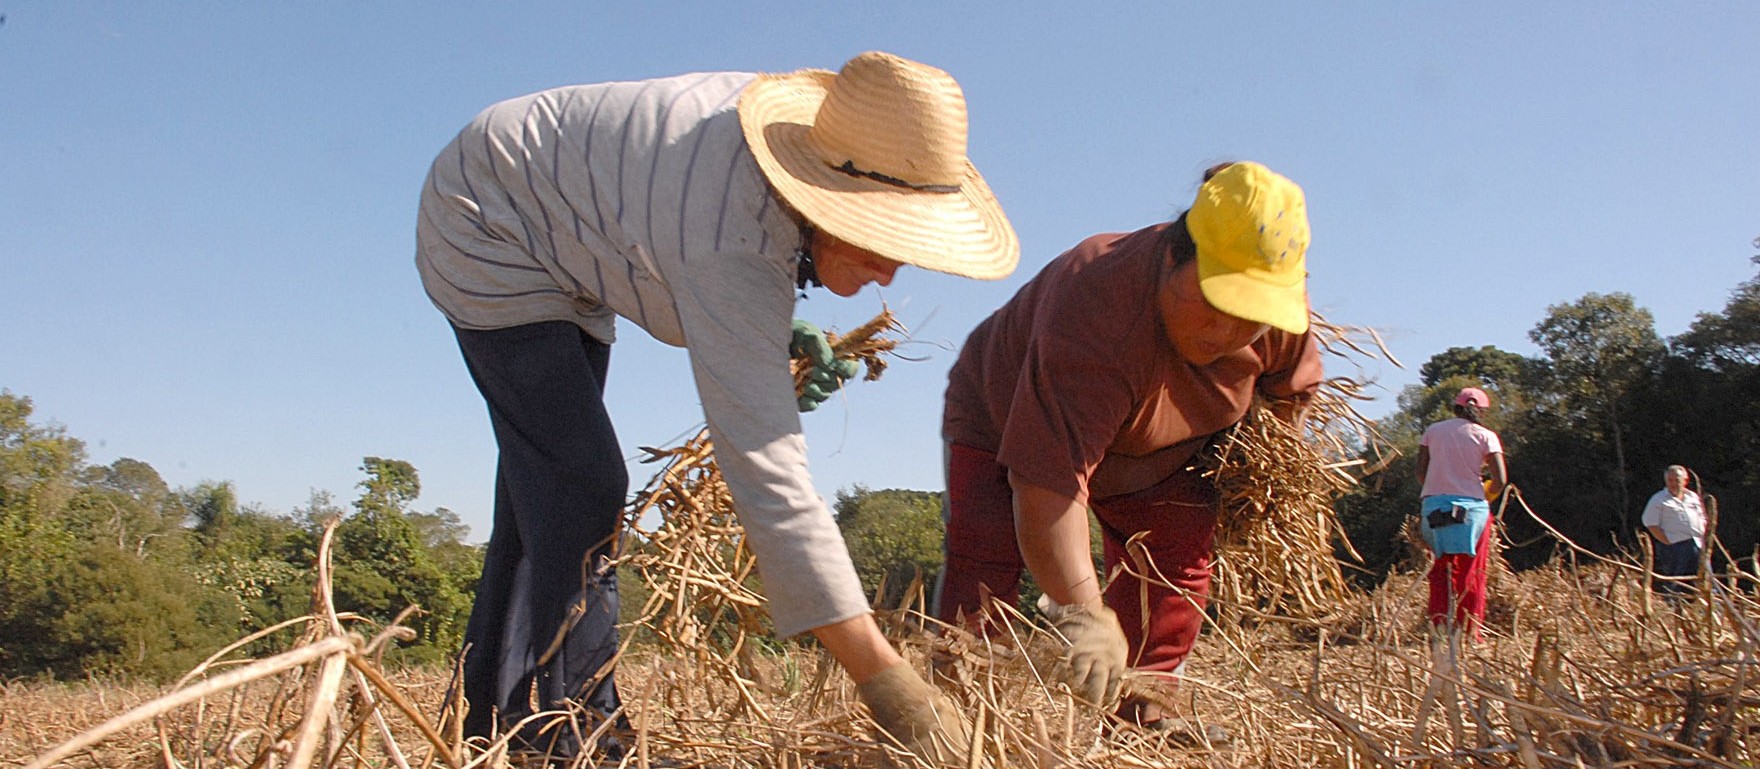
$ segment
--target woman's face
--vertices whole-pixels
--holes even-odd
[[[819,230],[815,230],[811,247],[817,276],[826,288],[836,295],[846,297],[853,296],[864,286],[870,283],[886,286],[890,284],[901,263],[878,255],[841,241]]]
[[[1269,325],[1239,318],[1217,310],[1204,298],[1198,282],[1196,260],[1190,260],[1176,268],[1163,280],[1158,297],[1166,332],[1178,355],[1193,365],[1207,365],[1226,355],[1251,345],[1269,330]]]

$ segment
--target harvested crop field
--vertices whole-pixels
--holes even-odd
[[[1715,599],[1671,604],[1647,594],[1633,569],[1606,564],[1573,568],[1562,564],[1517,575],[1494,575],[1491,620],[1483,643],[1465,645],[1453,669],[1436,665],[1421,613],[1422,578],[1399,574],[1328,622],[1269,621],[1208,629],[1174,701],[1195,720],[1226,729],[1228,741],[1211,745],[1103,725],[1104,718],[1043,683],[1031,661],[1045,641],[1022,626],[1019,653],[942,645],[939,654],[958,656],[962,698],[977,722],[980,754],[989,765],[1027,767],[1210,766],[1732,766],[1749,764],[1760,684],[1753,672],[1757,605],[1740,593],[1720,589]],[[462,745],[435,725],[446,687],[445,670],[381,671],[355,640],[328,636],[293,649],[311,658],[250,682],[215,690],[57,757],[56,766],[290,766],[506,766],[504,752]],[[810,647],[748,653],[739,688],[694,660],[636,650],[619,671],[635,730],[624,766],[880,767],[892,756],[877,742],[846,678]],[[86,684],[9,684],[0,697],[0,760],[10,767],[28,763],[68,740],[97,737],[103,723],[162,694],[152,687]],[[912,659],[927,666],[931,641],[897,613],[883,616]],[[237,674],[242,667],[216,665],[206,680]]]

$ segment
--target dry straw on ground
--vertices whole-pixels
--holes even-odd
[[[1727,582],[1737,578],[1750,588],[1757,575],[1724,576],[1709,600],[1704,592],[1675,605],[1653,598],[1632,565],[1585,560],[1500,577],[1492,595],[1501,604],[1483,642],[1465,647],[1447,679],[1456,683],[1453,701],[1433,699],[1426,728],[1413,738],[1433,679],[1430,642],[1422,615],[1422,576],[1400,573],[1374,592],[1352,596],[1350,623],[1224,625],[1206,631],[1180,694],[1181,710],[1231,731],[1231,743],[1212,747],[1177,744],[1130,730],[1103,737],[1098,716],[1041,683],[1029,655],[1003,652],[987,659],[963,694],[982,723],[989,763],[1021,767],[1212,766],[1222,767],[1467,766],[1743,766],[1753,764],[1754,707],[1760,706],[1754,623],[1760,607]],[[795,647],[756,655],[747,687],[766,713],[728,717],[742,696],[734,685],[703,673],[692,659],[638,653],[619,669],[639,735],[627,766],[682,764],[727,767],[879,766],[881,752],[847,682],[813,650]],[[154,695],[138,686],[11,684],[0,690],[0,764],[18,766],[83,733],[87,743],[39,765],[75,766],[289,767],[293,740],[306,728],[321,672],[322,647],[316,657],[247,684],[206,691],[200,698],[162,712],[163,733],[148,718],[116,733],[95,724]],[[359,682],[346,680],[325,706],[312,766],[395,766],[391,744],[411,767],[446,764],[411,718],[379,698],[392,738],[382,737],[356,693]],[[378,671],[421,713],[436,713],[447,681],[443,671]],[[882,613],[882,620],[921,664],[926,642],[899,614]],[[459,755],[473,766],[505,767],[504,755],[467,747]]]
[[[1749,766],[1760,698],[1759,607],[1747,594],[1760,574],[1722,575],[1695,583],[1697,592],[1676,604],[1656,599],[1636,563],[1590,556],[1560,539],[1568,558],[1524,574],[1494,572],[1492,617],[1483,642],[1456,647],[1435,643],[1424,619],[1422,571],[1398,573],[1370,594],[1333,586],[1304,595],[1287,592],[1302,570],[1276,566],[1277,549],[1309,547],[1332,536],[1322,520],[1299,533],[1239,534],[1230,543],[1290,541],[1231,563],[1245,586],[1218,598],[1218,617],[1265,619],[1211,623],[1171,704],[1182,717],[1227,728],[1231,739],[1222,745],[1123,727],[1066,696],[1039,664],[1056,656],[1050,638],[1019,616],[989,641],[955,633],[925,633],[931,621],[909,610],[885,609],[877,616],[910,660],[926,669],[930,654],[953,660],[950,679],[975,726],[974,767],[1408,767]],[[763,599],[746,584],[754,569],[702,436],[678,448],[653,453],[663,467],[639,497],[635,521],[652,509],[664,521],[623,555],[652,591],[641,624],[657,643],[629,651],[618,670],[632,725],[621,766],[792,767],[875,767],[901,759],[879,745],[847,679],[812,646],[774,643],[764,632]],[[157,700],[138,688],[10,684],[0,691],[0,763],[11,766],[307,767],[500,767],[510,765],[504,744],[465,744],[428,717],[440,711],[447,678],[442,672],[386,671],[373,654],[398,633],[328,611],[322,589],[314,616],[273,633],[303,635],[282,655],[254,661],[229,648]],[[1518,491],[1509,495],[1509,515],[1530,515]],[[1308,432],[1319,457],[1336,451]],[[856,343],[847,337],[836,349],[850,355]],[[1252,500],[1256,485],[1228,497]],[[1253,590],[1286,592],[1269,602]],[[100,725],[95,714],[126,711]],[[884,352],[870,336],[860,349]]]

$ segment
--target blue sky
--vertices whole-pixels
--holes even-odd
[[[1749,2],[1659,3],[794,3],[98,2],[0,1],[0,387],[34,399],[38,416],[87,441],[93,462],[128,456],[152,463],[174,487],[230,479],[243,499],[286,513],[319,488],[352,500],[363,455],[404,458],[422,473],[420,508],[450,507],[486,539],[495,455],[486,417],[444,321],[423,296],[411,261],[416,194],[431,158],[473,114],[494,101],[551,86],[712,70],[833,69],[861,50],[882,49],[946,68],[964,85],[972,117],[971,154],[1009,213],[1024,243],[1021,270],[993,284],[904,269],[891,288],[845,300],[818,291],[796,314],[835,329],[858,325],[887,302],[914,331],[910,360],[805,418],[817,486],[828,497],[848,485],[940,489],[938,421],[945,371],[965,334],[1045,263],[1090,233],[1138,229],[1189,205],[1201,169],[1223,159],[1258,159],[1305,186],[1312,220],[1311,298],[1332,320],[1381,328],[1409,369],[1370,370],[1386,388],[1380,414],[1428,356],[1451,346],[1489,344],[1531,355],[1526,333],[1550,306],[1593,292],[1627,291],[1655,314],[1659,334],[1675,335],[1747,277],[1760,220],[1760,8]],[[626,325],[613,354],[608,399],[627,452],[673,439],[702,420],[683,356]]]

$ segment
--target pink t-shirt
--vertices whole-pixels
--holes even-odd
[[[1480,471],[1489,455],[1502,452],[1501,442],[1496,433],[1478,424],[1462,418],[1453,418],[1431,425],[1424,433],[1419,445],[1428,447],[1429,460],[1421,496],[1445,494],[1485,499]]]

